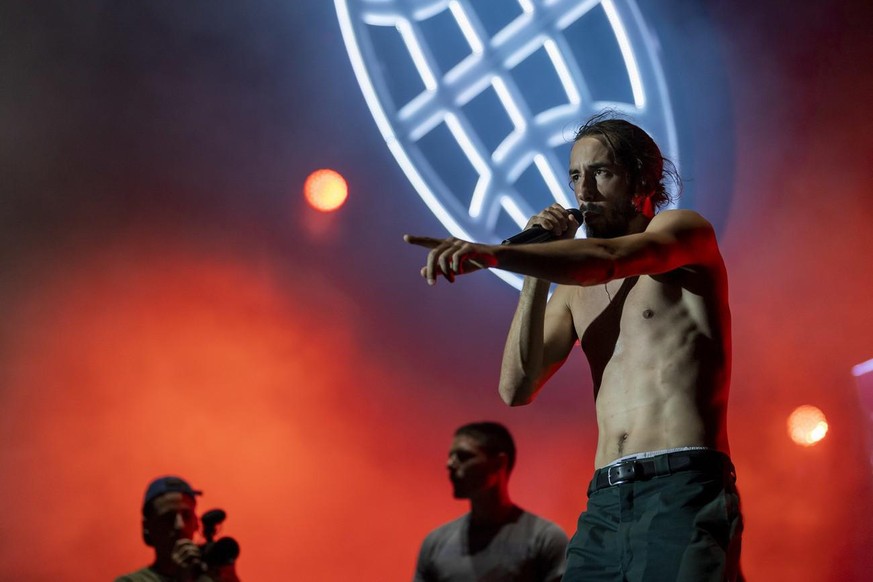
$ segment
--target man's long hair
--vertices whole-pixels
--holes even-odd
[[[671,196],[665,185],[666,180],[672,180],[677,186],[677,190],[681,191],[682,183],[674,164],[662,155],[660,149],[648,133],[633,123],[617,117],[615,111],[607,110],[591,118],[576,131],[574,142],[586,137],[599,137],[610,150],[616,163],[627,171],[632,191],[650,197],[655,208],[660,208],[671,201]]]

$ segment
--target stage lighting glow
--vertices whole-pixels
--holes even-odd
[[[852,368],[852,374],[857,377],[861,376],[868,373],[873,372],[873,358],[867,361],[857,365]]]
[[[799,445],[808,447],[816,444],[824,438],[828,430],[828,424],[824,414],[819,408],[811,405],[804,405],[795,409],[789,417],[787,422],[789,435],[793,442]]]
[[[313,172],[308,176],[304,184],[304,194],[311,207],[323,212],[330,212],[336,210],[344,204],[348,195],[348,188],[346,180],[338,173],[330,169],[321,169]]]

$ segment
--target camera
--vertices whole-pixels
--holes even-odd
[[[215,538],[219,525],[223,523],[228,515],[221,509],[213,509],[204,513],[201,517],[202,530],[206,543],[200,546],[202,559],[208,570],[226,569],[228,567],[232,569],[240,553],[240,547],[237,541],[230,537]]]

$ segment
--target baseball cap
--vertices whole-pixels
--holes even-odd
[[[148,506],[152,500],[166,493],[173,492],[179,492],[193,497],[198,495],[202,495],[202,491],[193,489],[188,482],[181,478],[176,476],[163,476],[155,479],[147,486],[142,508],[143,514],[146,514]]]

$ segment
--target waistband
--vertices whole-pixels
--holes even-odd
[[[735,470],[727,454],[711,449],[689,448],[689,449],[659,454],[650,457],[638,456],[625,460],[621,460],[596,470],[588,489],[588,496],[599,490],[621,484],[647,480],[684,471],[703,471],[728,475],[734,480],[736,479]]]
[[[628,460],[635,460],[653,457],[668,453],[681,452],[696,450],[714,450],[704,446],[686,446],[684,447],[679,447],[634,453],[619,458],[611,462],[607,466]]]

